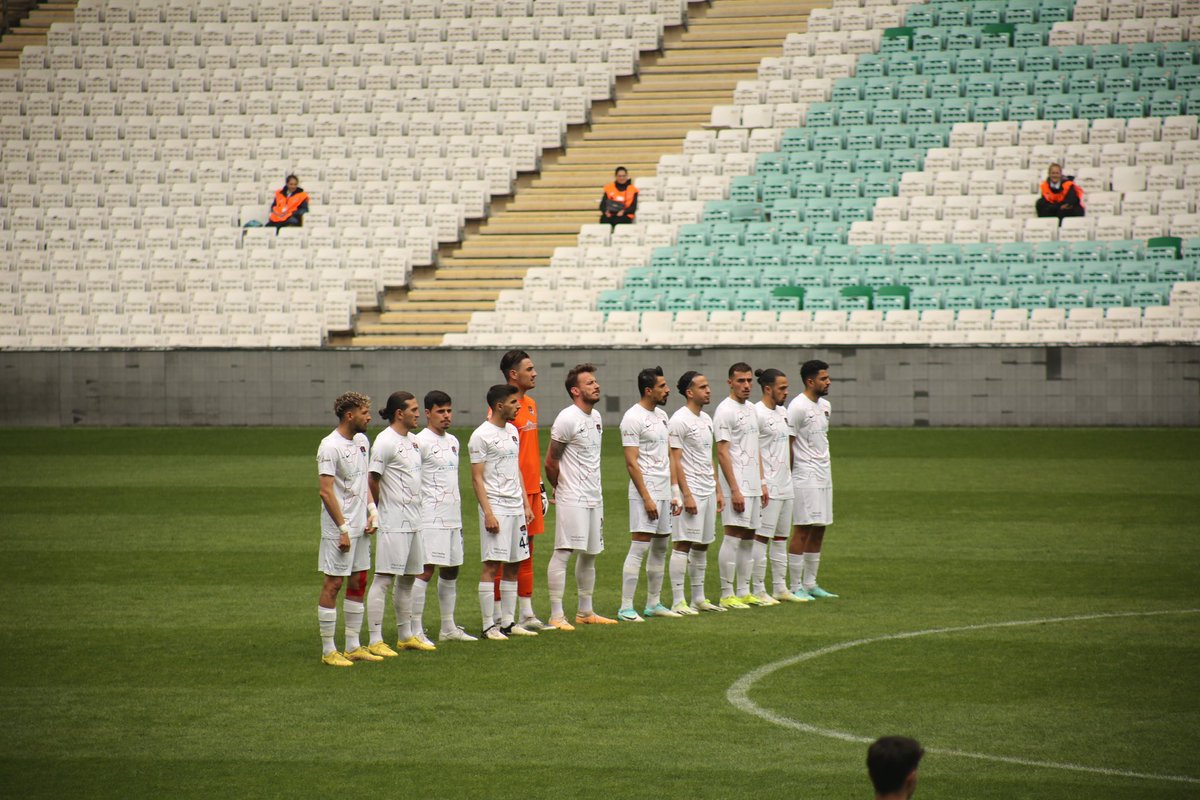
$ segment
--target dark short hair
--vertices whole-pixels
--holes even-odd
[[[295,174],[288,174],[285,178],[285,184],[294,179],[299,183],[298,178]]]
[[[451,397],[445,392],[440,390],[431,390],[424,396],[424,409],[430,410],[436,407],[441,406],[452,405]]]
[[[737,362],[729,367],[728,373],[728,377],[733,377],[734,374],[741,373],[751,372],[753,371],[750,365],[744,362]]]
[[[686,392],[691,385],[695,378],[702,374],[693,370],[688,370],[679,379],[677,385],[678,392],[681,396],[686,398]]]
[[[617,166],[614,171],[614,176],[617,172],[624,171],[628,172],[627,168],[623,166]]]
[[[526,351],[519,349],[511,349],[502,356],[500,363],[500,371],[507,381],[509,371],[515,368],[524,360],[531,358]]]
[[[815,359],[806,362],[801,366],[800,375],[802,383],[806,383],[811,378],[815,378],[821,370],[829,370],[829,365],[825,362]]]
[[[346,392],[336,398],[334,405],[334,411],[339,420],[342,420],[347,412],[360,408],[369,408],[371,399],[367,396],[357,392]]]
[[[491,386],[487,393],[486,400],[489,408],[494,408],[504,399],[519,392],[518,388],[510,384],[498,384]]]
[[[389,395],[385,408],[378,410],[382,419],[390,424],[394,420],[396,412],[403,409],[409,401],[415,400],[415,396],[407,391],[397,391]]]
[[[786,377],[783,372],[775,368],[768,368],[766,369],[758,369],[754,373],[760,386],[764,388],[775,385],[774,384],[779,377]]]
[[[645,368],[638,373],[637,379],[637,383],[640,396],[644,396],[646,390],[654,388],[657,384],[658,379],[664,375],[663,369],[660,365],[652,368]]]
[[[894,793],[902,788],[907,777],[916,770],[924,752],[919,742],[912,738],[900,736],[885,736],[872,743],[868,749],[867,760],[868,773],[876,792],[880,794]]]
[[[564,386],[569,396],[570,390],[577,387],[579,376],[584,373],[595,373],[597,368],[594,364],[588,363],[574,365],[568,373],[564,381]]]

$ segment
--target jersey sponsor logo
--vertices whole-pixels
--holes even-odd
[[[457,455],[458,451],[457,446],[452,445],[450,449],[453,454]]]
[[[514,443],[518,443],[518,437],[514,436],[511,437],[511,438]]]
[[[364,454],[368,451],[367,450],[365,446],[359,446],[359,452]]]
[[[598,422],[595,426],[595,427],[598,432],[601,431],[601,426]]]

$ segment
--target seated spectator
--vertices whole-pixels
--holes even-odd
[[[634,222],[637,205],[638,190],[629,179],[627,170],[623,167],[617,167],[614,173],[615,180],[604,187],[604,192],[599,209],[601,213],[600,222],[615,226],[619,224],[629,224]]]
[[[918,765],[925,752],[917,740],[900,736],[887,736],[879,739],[870,745],[867,756],[867,765],[870,778],[874,787],[876,800],[907,800],[913,796],[916,786]]]
[[[1064,217],[1084,216],[1085,212],[1082,189],[1074,183],[1074,176],[1064,176],[1060,164],[1052,163],[1048,170],[1047,180],[1042,182],[1040,188],[1041,195],[1035,204],[1038,217],[1058,217],[1060,224]]]
[[[292,226],[301,226],[303,215],[307,213],[309,196],[299,185],[297,176],[288,174],[284,186],[276,191],[274,203],[271,209],[267,226],[278,228]]]

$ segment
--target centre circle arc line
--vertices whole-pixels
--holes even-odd
[[[1200,607],[1192,609],[1104,613],[1031,619],[936,628],[890,634],[846,641],[798,654],[766,664],[739,677],[726,691],[727,700],[737,709],[779,726],[851,743],[870,744],[875,738],[820,727],[799,721],[761,707],[749,698],[749,692],[756,683],[779,670],[837,652],[871,644],[943,634],[1035,625],[1200,613]],[[1082,765],[1073,763],[1020,758],[946,748],[927,747],[928,753],[1031,767],[1063,770],[1117,777],[1195,784],[1200,784],[1200,778],[1183,775],[1148,773]]]

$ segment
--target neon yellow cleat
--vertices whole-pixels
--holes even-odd
[[[353,651],[349,651],[344,654],[345,658],[351,661],[379,662],[384,660],[384,657],[372,653],[367,647],[361,645]]]
[[[737,598],[741,603],[749,607],[769,605],[760,601],[757,597],[752,594],[748,594]]]
[[[434,651],[437,647],[430,642],[424,641],[416,636],[413,636],[408,639],[398,643],[397,647],[401,650]]]
[[[743,602],[738,598],[733,596],[720,598],[719,606],[724,609],[746,610],[750,607]]]
[[[367,647],[368,651],[377,656],[384,657],[395,657],[399,654],[384,642],[380,641]]]
[[[323,664],[336,667],[349,667],[353,666],[353,662],[348,659],[341,653],[335,650],[323,655],[321,660]]]

